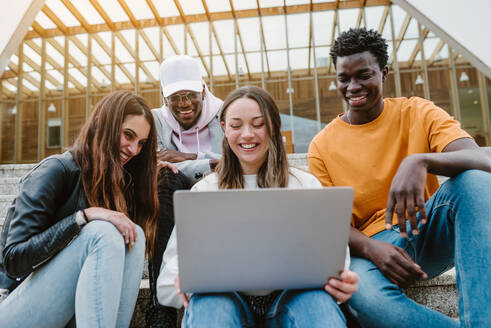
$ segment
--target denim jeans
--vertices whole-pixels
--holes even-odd
[[[301,290],[291,291],[285,290],[280,294],[271,307],[265,317],[264,327],[307,327],[311,328],[320,327],[346,327],[346,320],[339,307],[332,297],[323,290]],[[258,327],[258,323],[254,322],[254,317],[247,304],[239,294],[235,293],[207,294],[194,294],[191,299],[182,321],[182,328],[211,327]]]
[[[27,277],[0,305],[0,321],[12,327],[64,327],[75,314],[77,327],[129,327],[138,294],[142,274],[145,249],[145,237],[142,229],[137,225],[138,237],[130,253],[121,234],[113,224],[103,221],[94,220],[85,225],[78,236],[67,246],[54,257]]]
[[[408,235],[407,239],[401,237],[397,225],[391,231],[383,231],[373,236],[374,239],[390,243],[403,248],[428,275],[430,279],[455,266],[457,275],[457,285],[460,296],[459,303],[460,327],[491,327],[491,312],[489,308],[491,301],[490,287],[491,283],[491,173],[470,169],[444,183],[426,203],[427,225],[418,224],[419,235],[412,235],[409,223],[407,227]],[[362,327],[459,327],[458,322],[436,311],[427,308],[406,297],[403,290],[385,278],[371,261],[361,258],[352,258],[350,269],[360,275],[359,288],[348,303],[350,309]]]

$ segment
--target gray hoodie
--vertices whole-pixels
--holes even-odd
[[[211,170],[209,163],[210,159],[217,159],[221,158],[221,147],[223,136],[223,131],[219,119],[220,112],[223,101],[213,95],[205,84],[206,95],[203,101],[201,114],[196,124],[188,130],[182,130],[182,128],[172,114],[169,108],[164,105],[160,108],[156,108],[151,111],[154,116],[156,128],[158,136],[158,147],[171,149],[186,152],[196,153],[199,157],[195,160],[191,160],[175,163],[176,167],[194,183],[201,178],[204,173]]]

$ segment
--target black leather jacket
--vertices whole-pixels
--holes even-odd
[[[49,260],[71,242],[80,233],[81,228],[75,220],[75,214],[78,210],[89,207],[87,202],[80,178],[80,171],[69,151],[62,154],[51,156],[43,160],[21,179],[20,192],[8,210],[0,240],[0,288],[12,290],[26,277],[38,267]]]

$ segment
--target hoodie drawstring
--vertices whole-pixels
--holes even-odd
[[[197,143],[197,155],[199,155],[200,149],[200,144],[199,135],[198,131],[199,133],[199,128],[197,127],[195,128]]]

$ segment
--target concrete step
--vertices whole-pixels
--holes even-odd
[[[417,302],[453,318],[458,318],[459,313],[458,310],[458,303],[459,295],[456,283],[456,273],[454,268],[430,280],[422,281],[416,283],[405,291],[409,297]]]
[[[31,170],[36,164],[2,164],[4,165],[0,165],[0,177],[21,177],[23,176]]]
[[[14,195],[18,194],[19,191],[19,187],[20,177],[0,177],[0,195]]]
[[[15,199],[16,195],[0,195],[0,217],[5,217],[7,213],[9,207],[14,199]]]

